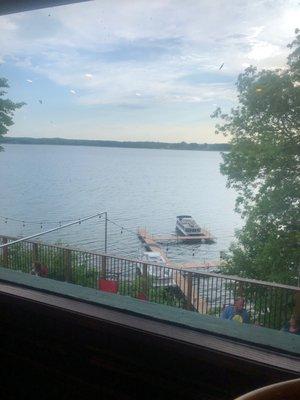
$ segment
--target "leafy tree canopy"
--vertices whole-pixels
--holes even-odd
[[[7,98],[3,98],[6,94],[7,93],[5,89],[9,88],[8,81],[4,78],[0,78],[0,138],[8,132],[8,128],[12,125],[13,125],[13,119],[14,111],[19,108],[23,106],[25,103],[21,102],[22,103],[15,103]],[[1,146],[0,149],[1,151]]]
[[[300,31],[296,29],[296,38],[289,46],[291,53],[288,58],[286,67],[282,69],[258,71],[255,67],[249,67],[239,76],[236,84],[238,93],[238,106],[225,115],[219,107],[212,116],[221,119],[221,123],[216,126],[216,132],[230,137],[231,151],[222,155],[221,172],[227,176],[227,185],[237,191],[236,209],[245,220],[245,225],[236,235],[236,241],[231,247],[226,272],[252,278],[274,281],[297,285],[299,277],[299,228],[300,170],[299,166],[300,148]]]

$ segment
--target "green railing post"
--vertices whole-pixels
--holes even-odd
[[[3,265],[4,267],[8,267],[8,246],[5,246],[3,249]],[[2,243],[5,244],[9,241],[8,240],[7,237],[2,237]]]
[[[36,243],[32,243],[32,262],[37,262],[38,260],[38,244]]]
[[[72,254],[70,249],[64,249],[64,275],[65,281],[70,282],[72,281]]]
[[[192,300],[192,274],[191,272],[187,272],[187,278],[184,279],[187,279],[187,288],[186,303],[187,301],[186,307],[188,310],[192,310],[193,309]]]
[[[147,276],[147,264],[143,264],[142,269],[142,290],[145,295],[149,294],[148,293]]]
[[[101,264],[101,278],[105,279],[106,277],[106,272],[107,274],[106,267],[106,263],[107,259],[106,261],[107,257],[104,255],[102,255]]]

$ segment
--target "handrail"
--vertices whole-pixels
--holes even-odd
[[[11,243],[7,243],[0,245],[0,248],[6,247],[8,246],[16,243],[28,241],[28,239],[34,238],[40,236],[59,230],[63,229],[67,227],[72,226],[91,219],[96,217],[100,217],[101,215],[107,213],[105,212],[101,212],[92,215],[66,224],[41,232],[18,239],[16,239]]]
[[[300,292],[300,287],[264,281],[247,278],[243,278],[238,276],[232,275],[227,275],[209,272],[203,271],[191,271],[191,270],[162,265],[156,264],[152,264],[148,262],[129,258],[116,256],[108,253],[97,252],[93,251],[83,250],[67,246],[57,245],[50,244],[37,241],[24,240],[25,242],[30,243],[43,244],[41,245],[57,248],[80,252],[93,255],[104,256],[116,259],[135,263],[146,264],[150,266],[158,267],[162,267],[166,269],[170,269],[176,271],[182,271],[182,273],[189,273],[193,276],[204,276],[217,278],[221,278],[229,280],[234,280],[239,282],[255,284],[262,286],[276,288],[293,290],[299,292]],[[4,235],[0,235],[0,238],[5,238],[9,240],[16,240],[16,238]]]

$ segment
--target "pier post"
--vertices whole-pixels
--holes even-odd
[[[189,272],[187,274],[187,292],[186,299],[187,303],[186,307],[188,310],[192,310],[193,309],[192,298],[192,282],[193,284],[192,278],[192,274],[193,273]]]

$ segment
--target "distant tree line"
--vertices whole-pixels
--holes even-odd
[[[185,150],[208,151],[230,151],[230,145],[225,143],[215,143],[211,144],[205,143],[201,144],[197,143],[191,143],[181,142],[177,143],[157,142],[149,142],[141,141],[137,142],[131,141],[121,141],[99,140],[86,140],[74,139],[52,138],[42,138],[20,137],[0,137],[0,143],[19,144],[38,144],[61,145],[91,146],[104,147],[138,148],[155,149]]]

